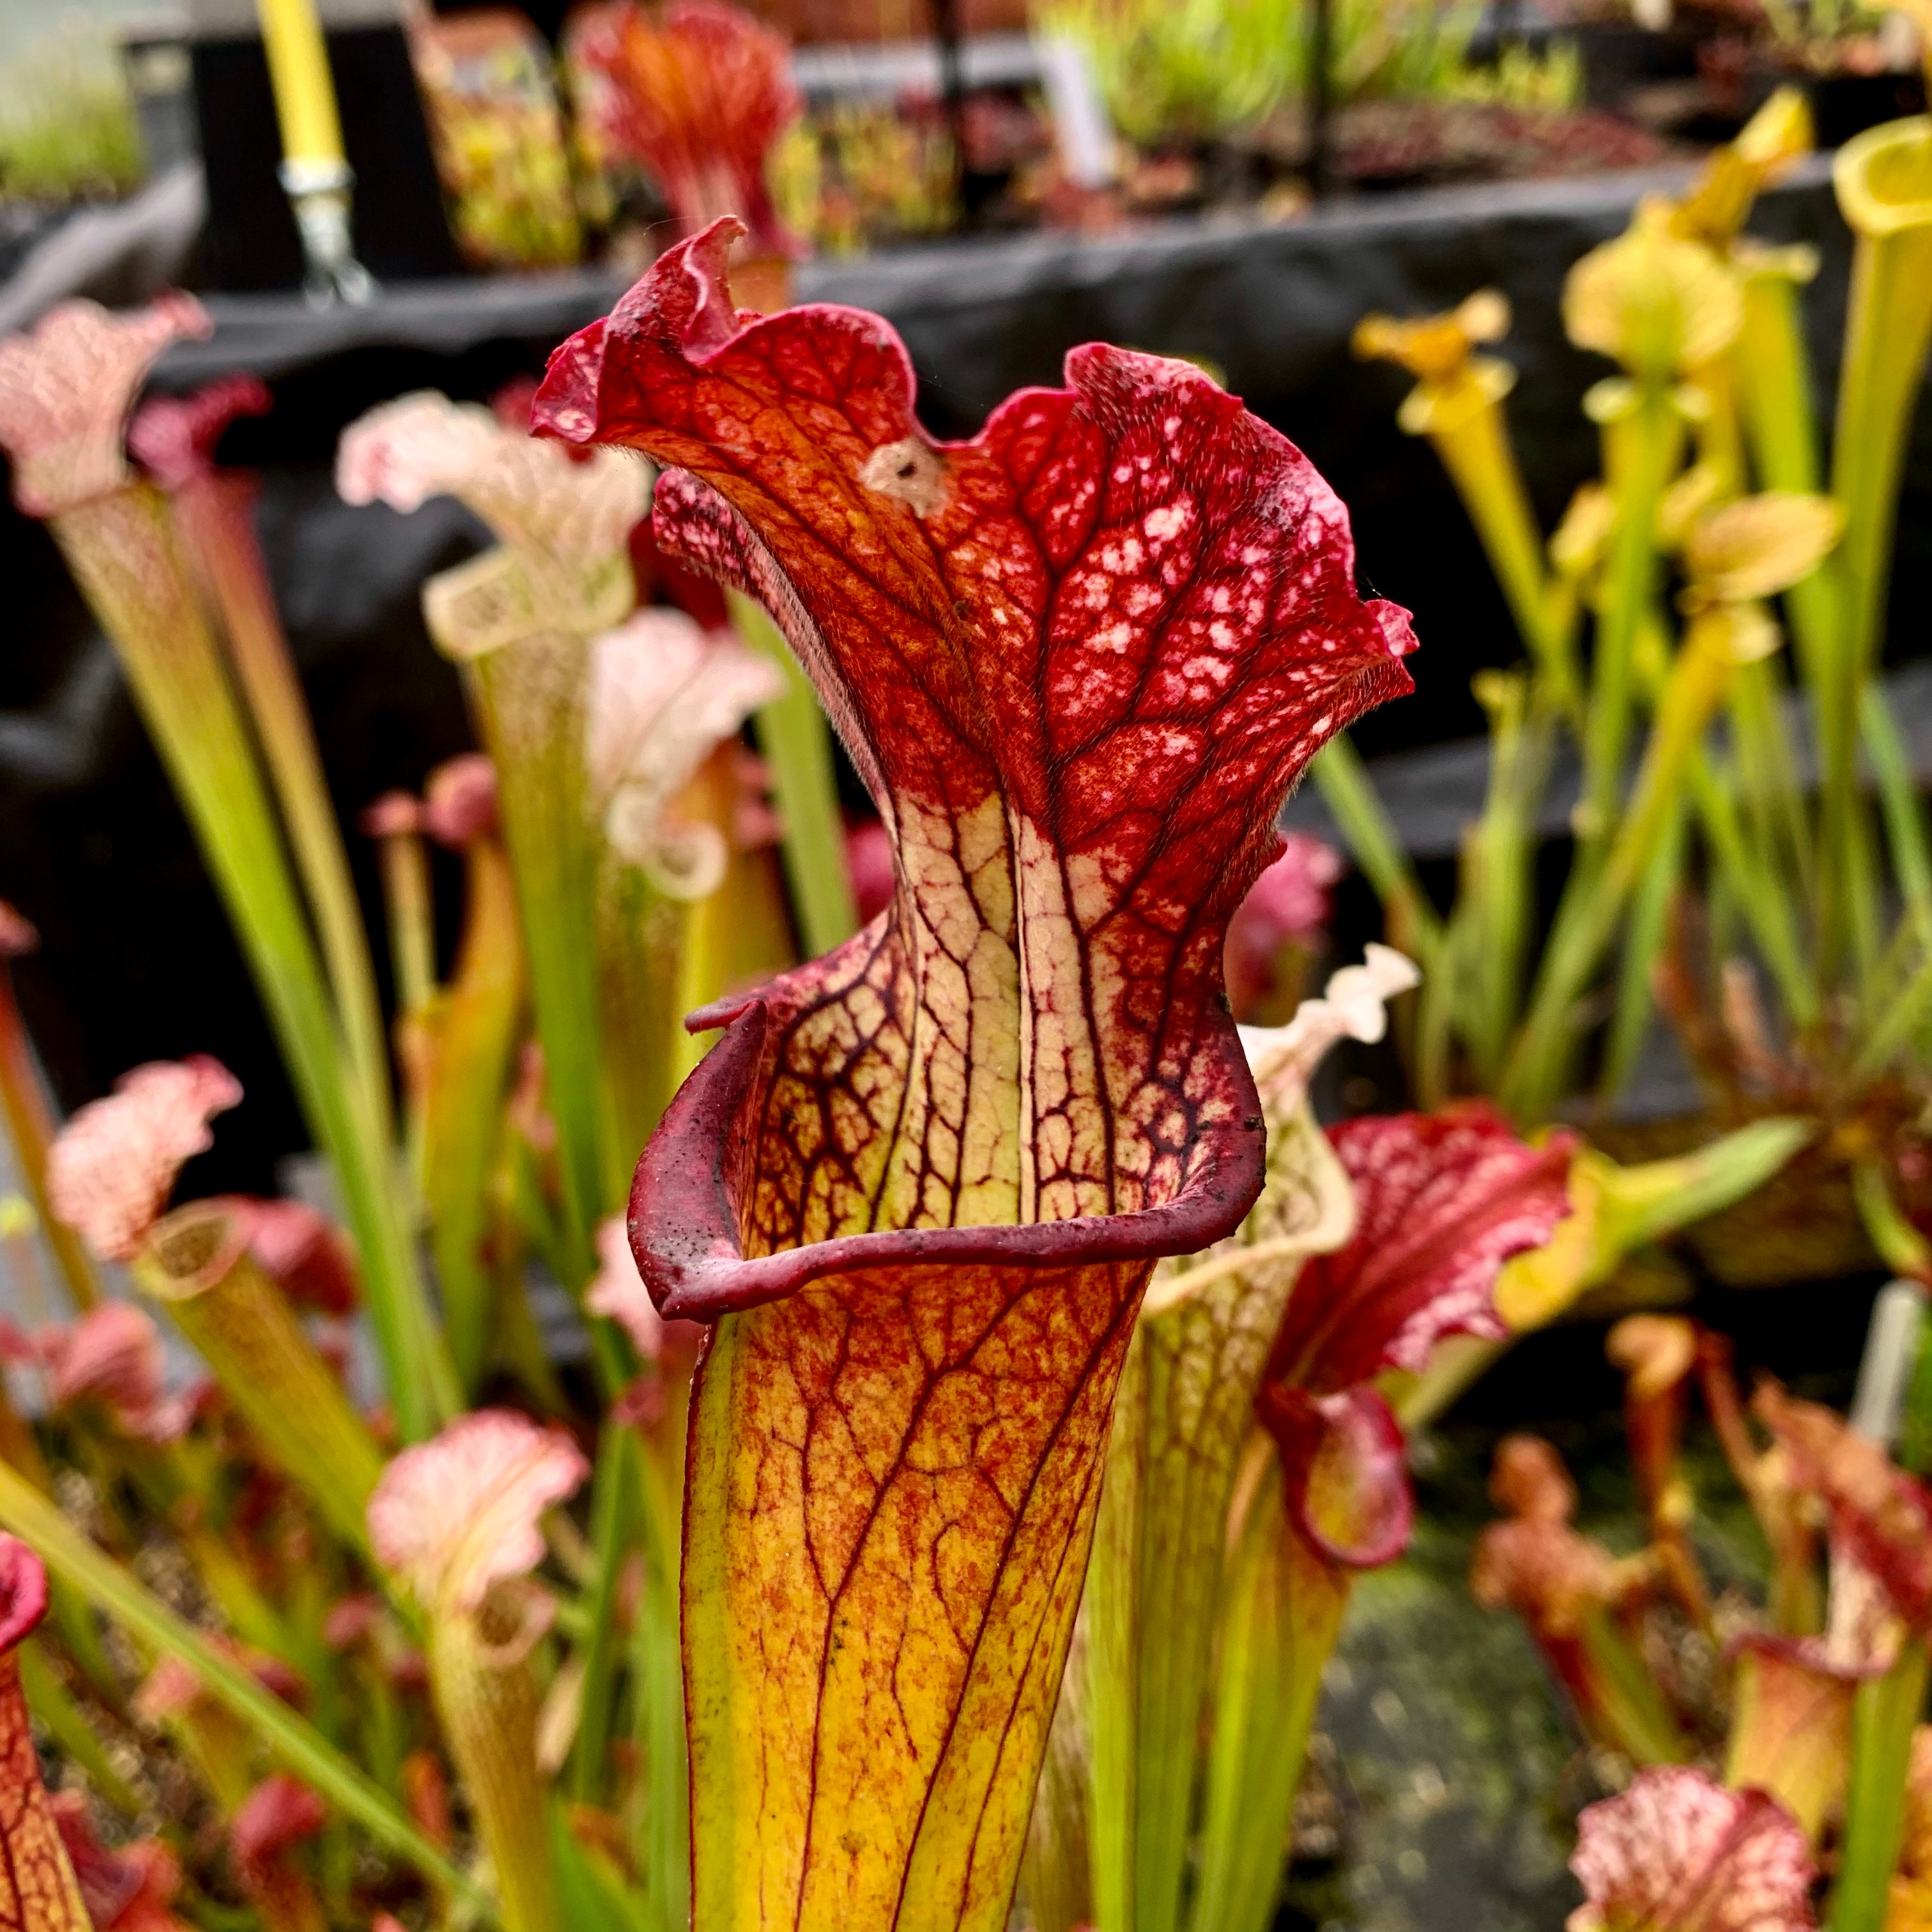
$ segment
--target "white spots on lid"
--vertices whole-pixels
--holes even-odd
[[[1191,699],[1198,701],[1210,699],[1226,688],[1232,674],[1233,664],[1226,658],[1201,655],[1188,658],[1178,667],[1178,675],[1186,681],[1186,694]]]

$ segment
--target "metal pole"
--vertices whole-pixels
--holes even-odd
[[[942,102],[953,155],[953,172],[956,195],[963,218],[969,223],[975,211],[969,204],[969,184],[965,138],[965,90],[957,0],[933,0],[934,32],[940,69]]]
[[[1331,191],[1330,147],[1332,0],[1311,0],[1309,26],[1307,106],[1308,123],[1307,173],[1310,191],[1318,200]]]

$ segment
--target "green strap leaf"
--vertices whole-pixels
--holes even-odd
[[[390,1798],[301,1718],[220,1652],[78,1531],[10,1468],[0,1464],[0,1525],[29,1544],[49,1566],[142,1641],[190,1667],[209,1694],[260,1735],[275,1758],[382,1845],[431,1882],[458,1894],[489,1924],[496,1923],[496,1904],[470,1876],[446,1858]]]

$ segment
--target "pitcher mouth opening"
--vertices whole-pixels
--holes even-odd
[[[825,1276],[911,1266],[978,1264],[1040,1269],[1142,1262],[1202,1250],[1238,1227],[1260,1192],[1265,1169],[1265,1125],[1238,1038],[1230,1025],[1221,1058],[1231,1094],[1247,1096],[1223,1120],[1203,1128],[1202,1149],[1186,1184],[1171,1202],[1139,1209],[1058,1220],[915,1228],[848,1234],[748,1258],[743,1254],[728,1153],[736,1124],[755,1093],[769,1022],[764,1000],[740,1001],[727,1032],[680,1092],[639,1162],[630,1198],[626,1228],[641,1276],[664,1317],[706,1321],[783,1298]]]
[[[237,1198],[218,1197],[179,1208],[154,1225],[137,1268],[143,1287],[162,1298],[183,1301],[203,1292],[223,1280],[248,1248],[250,1216],[249,1204]]]
[[[1882,125],[1856,136],[1840,147],[1833,166],[1834,183],[1841,207],[1856,229],[1868,236],[1880,236],[1932,224],[1932,117],[1922,116]]]

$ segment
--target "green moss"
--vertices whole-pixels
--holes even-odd
[[[131,100],[111,47],[99,34],[62,31],[7,62],[0,82],[0,200],[57,203],[122,194],[139,183],[142,170],[138,128]]]

